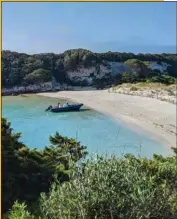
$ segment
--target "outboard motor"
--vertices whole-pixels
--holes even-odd
[[[44,111],[48,111],[53,107],[51,105]]]

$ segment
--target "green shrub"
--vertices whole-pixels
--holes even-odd
[[[136,59],[130,59],[126,61],[125,64],[128,68],[129,67],[130,70],[132,74],[136,74],[137,76],[137,80],[145,79],[145,78],[149,77],[150,74],[152,70],[151,71],[150,66],[148,62],[144,62],[140,60]]]
[[[131,83],[135,81],[137,79],[133,78],[133,77],[132,73],[128,72],[122,72],[121,75],[121,81],[124,83]]]
[[[82,145],[74,139],[63,137],[58,133],[54,136],[50,136],[50,140],[51,146],[47,147],[40,151],[29,149],[19,141],[20,135],[19,133],[14,134],[9,123],[3,117],[2,122],[2,161],[3,165],[2,186],[2,197],[3,211],[7,211],[14,204],[11,210],[5,215],[4,219],[111,219],[177,219],[177,148],[173,149],[175,154],[174,156],[166,158],[160,155],[154,155],[153,159],[141,158],[128,154],[121,158],[114,156],[109,157],[101,156],[94,157],[81,161],[87,153]],[[16,200],[23,201],[28,204],[28,208],[25,204],[19,204]],[[52,180],[53,183],[49,193],[48,190]],[[42,192],[39,201],[38,200],[40,192]]]
[[[52,77],[51,71],[43,69],[38,69],[29,74],[24,77],[24,81],[29,84],[35,84],[42,83],[46,82],[51,81]]]
[[[139,89],[137,87],[133,86],[130,88],[130,91],[137,91]]]
[[[17,202],[15,202],[10,212],[6,214],[3,218],[4,219],[35,219],[35,217],[28,212],[26,208],[28,207],[23,203],[21,204]]]
[[[163,76],[163,80],[165,84],[175,84],[177,80],[175,80],[177,79],[173,77],[168,75],[163,75],[162,78]]]
[[[158,156],[152,160],[137,158],[128,154],[124,159],[117,159],[114,155],[111,158],[99,157],[95,160],[90,160],[85,162],[84,167],[78,167],[72,174],[70,182],[59,185],[53,184],[49,195],[41,194],[40,205],[42,216],[46,216],[46,219],[52,218],[57,219],[61,218],[66,219],[72,218],[73,219],[91,219],[95,218],[104,219],[155,219],[168,219],[176,214],[177,210],[177,184],[176,180],[177,176],[176,163],[175,158],[161,160]]]
[[[10,123],[6,119],[2,118],[2,144],[2,164],[3,162],[2,171],[2,211],[5,212],[12,207],[14,201],[18,200],[22,202],[24,201],[30,206],[37,201],[41,192],[48,192],[52,182],[56,179],[61,182],[69,180],[70,161],[76,162],[85,157],[86,153],[86,147],[82,145],[74,139],[61,136],[58,132],[53,136],[49,137],[50,142],[51,146],[46,147],[42,150],[30,149],[22,143],[21,143],[19,139],[21,135],[18,133],[13,133]]]
[[[164,75],[159,76],[155,76],[149,79],[149,82],[157,83],[161,82],[160,83],[168,84],[167,85],[171,84],[175,84],[177,81],[177,79],[174,77],[164,74]]]

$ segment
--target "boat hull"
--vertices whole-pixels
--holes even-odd
[[[80,108],[84,105],[82,104],[72,104],[74,105],[69,105],[65,107],[59,107],[61,108],[55,107],[51,108],[50,111],[56,113],[63,112],[76,111],[80,110]]]

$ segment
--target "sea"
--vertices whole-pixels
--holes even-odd
[[[69,101],[34,95],[21,95],[17,96],[10,96],[2,97],[2,116],[10,121],[14,132],[21,132],[22,135],[20,140],[30,148],[35,148],[40,149],[50,145],[49,136],[54,136],[58,131],[61,135],[74,138],[83,145],[87,146],[87,150],[90,155],[97,153],[109,155],[114,154],[119,157],[124,155],[127,153],[131,153],[137,156],[151,158],[155,154],[160,154],[167,157],[172,151],[145,133],[143,134],[129,128],[121,121],[115,121],[107,116],[86,107],[83,107],[80,111],[76,112],[54,113],[44,111],[50,105],[55,105],[59,102],[62,104]]]

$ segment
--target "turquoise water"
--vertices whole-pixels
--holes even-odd
[[[32,95],[28,96],[2,97],[2,115],[10,121],[15,132],[22,132],[22,136],[21,141],[31,148],[36,148],[40,149],[49,145],[49,135],[54,135],[57,130],[62,135],[75,138],[83,144],[87,146],[88,151],[91,153],[114,153],[119,156],[125,153],[130,153],[147,157],[152,157],[153,152],[164,155],[169,155],[170,151],[162,145],[149,137],[135,132],[126,127],[125,125],[120,122],[115,122],[110,118],[95,111],[84,108],[80,112],[55,113],[45,112],[44,109],[50,105],[54,105],[59,102],[64,103],[65,101],[52,98],[43,97]]]

